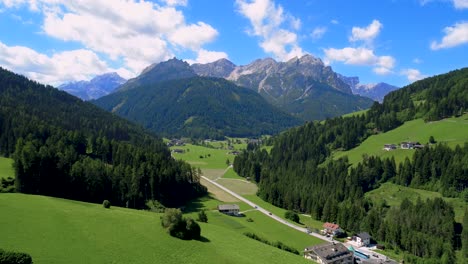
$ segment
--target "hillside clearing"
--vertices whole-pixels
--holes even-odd
[[[0,178],[14,177],[15,175],[13,167],[13,160],[8,158],[0,157]]]
[[[160,214],[115,207],[104,209],[102,205],[85,203],[48,197],[18,194],[0,194],[0,201],[0,244],[4,249],[28,252],[36,264],[51,263],[199,263],[310,263],[301,257],[263,244],[246,237],[241,233],[225,227],[227,219],[235,221],[245,221],[245,218],[234,218],[222,215],[215,216],[215,212],[209,212],[209,224],[201,223],[203,241],[185,241],[170,237],[161,227],[159,218]],[[298,233],[290,240],[297,246],[303,247],[314,243],[314,239]],[[253,214],[254,218],[273,234],[284,226],[275,227],[274,223],[269,223]],[[281,237],[287,239],[291,231]],[[258,230],[263,236],[267,231]],[[289,244],[289,240],[281,242]]]
[[[450,118],[435,122],[430,122],[426,123],[421,119],[412,120],[393,130],[387,132],[372,136],[368,138],[358,146],[348,151],[338,151],[333,154],[333,158],[337,159],[341,157],[348,156],[350,164],[356,164],[361,161],[363,155],[374,156],[379,156],[383,158],[395,157],[395,161],[398,163],[402,161],[407,157],[411,157],[415,150],[406,150],[398,149],[391,151],[387,151],[383,150],[384,144],[398,144],[404,141],[417,141],[424,145],[429,141],[429,137],[433,136],[438,143],[446,143],[450,146],[454,147],[458,144],[462,145],[468,141],[468,114],[465,115],[457,118]]]

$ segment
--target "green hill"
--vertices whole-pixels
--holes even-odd
[[[234,228],[243,226],[237,220],[249,224],[244,218],[234,218],[210,212],[208,224],[200,223],[203,237],[201,241],[185,241],[174,238],[165,233],[160,223],[159,214],[116,207],[105,209],[99,205],[41,196],[17,194],[0,194],[0,246],[5,249],[27,252],[32,256],[35,264],[78,263],[189,263],[311,263],[299,256],[283,251],[248,238]],[[270,228],[280,233],[274,223],[264,221],[264,228]],[[310,237],[310,244],[318,243]],[[309,243],[305,239],[301,238],[302,243]],[[290,238],[295,239],[294,233]]]
[[[424,144],[428,144],[430,136],[433,136],[438,143],[446,143],[450,146],[462,145],[468,141],[468,114],[460,117],[449,118],[438,121],[430,122],[425,122],[421,119],[414,120],[405,122],[402,126],[384,133],[373,135],[368,138],[358,146],[347,151],[337,151],[333,154],[333,158],[336,159],[347,156],[351,164],[356,164],[362,161],[363,155],[372,156],[378,156],[382,158],[394,157],[397,163],[401,162],[407,157],[411,157],[415,150],[408,150],[398,149],[391,151],[387,151],[383,150],[384,144],[396,144],[397,146],[404,141],[415,141]]]
[[[257,93],[248,89],[242,88],[226,80],[217,78],[194,77],[186,79],[180,79],[163,82],[150,82],[142,84],[135,88],[125,91],[114,93],[94,101],[96,105],[113,112],[127,119],[141,124],[146,128],[156,133],[168,136],[182,136],[204,138],[222,138],[226,136],[240,137],[251,136],[257,136],[265,134],[274,134],[290,127],[300,124],[299,120],[281,111],[268,103]]]
[[[100,203],[105,199],[111,200],[112,204],[138,208],[143,207],[147,199],[155,199],[167,204],[181,204],[206,192],[205,188],[199,184],[197,174],[187,163],[172,159],[170,152],[162,140],[139,126],[50,86],[45,86],[21,76],[0,68],[0,155],[13,158],[16,176],[15,181],[16,192],[39,194]]]

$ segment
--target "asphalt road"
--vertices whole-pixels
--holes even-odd
[[[214,181],[204,176],[201,176],[202,178],[216,186],[226,192],[249,205],[259,211],[271,218],[281,223],[297,230],[313,236],[328,242],[332,241],[330,237],[327,237],[313,232],[309,232],[306,228],[296,225],[287,221],[265,209],[236,193]],[[368,248],[360,247],[358,250],[368,255],[375,260],[374,256],[378,256],[377,259],[384,260],[388,258],[384,255],[380,254],[373,251]],[[348,247],[352,244],[343,243],[344,246]]]
[[[280,217],[261,207],[247,199],[241,196],[225,187],[214,181],[204,176],[201,176],[201,177],[229,194],[242,201],[259,211],[271,218],[283,224],[302,232],[309,234],[325,241],[330,241],[330,238],[314,233],[308,233],[307,229],[303,227],[293,224],[285,220]]]

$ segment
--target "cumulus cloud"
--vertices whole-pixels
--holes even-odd
[[[373,20],[371,24],[364,28],[357,27],[353,27],[352,30],[352,34],[349,39],[349,41],[353,42],[360,41],[371,41],[379,34],[382,27],[382,24],[377,20]]]
[[[468,0],[453,0],[453,1],[455,8],[460,9],[467,9],[468,7]]]
[[[299,30],[301,23],[300,19],[296,18],[289,14],[285,13],[281,5],[277,5],[271,0],[237,0],[236,4],[238,8],[238,12],[247,18],[250,22],[252,28],[248,30],[248,34],[259,37],[261,40],[259,44],[265,52],[273,54],[277,60],[284,61],[296,56],[302,56],[304,53],[298,43],[297,34],[292,30]],[[292,29],[287,29],[285,25],[289,25]]]
[[[420,80],[427,77],[427,76],[422,74],[419,70],[410,68],[411,69],[403,69],[400,73],[400,74],[405,75],[410,82],[414,82],[418,80]]]
[[[457,23],[453,26],[449,27],[447,27],[443,30],[445,34],[445,35],[440,42],[435,41],[431,43],[431,49],[434,50],[442,49],[447,48],[451,48],[460,45],[468,43],[468,22],[460,22],[462,23]]]
[[[322,38],[325,33],[327,32],[327,28],[325,27],[320,27],[321,26],[314,28],[314,29],[311,34],[311,37],[314,39],[318,39]]]
[[[204,45],[215,40],[218,35],[218,31],[208,24],[201,21],[194,23],[187,23],[183,13],[175,7],[187,5],[187,0],[161,0],[160,4],[142,0],[113,0],[111,4],[108,0],[3,0],[3,5],[8,8],[26,5],[31,9],[35,8],[40,11],[43,16],[42,32],[46,35],[67,42],[75,42],[81,44],[85,49],[90,50],[115,62],[123,61],[126,74],[130,72],[135,75],[152,63],[159,62],[174,57],[174,53],[181,51],[191,51],[197,54],[202,50]]]
[[[39,82],[56,85],[72,80],[79,80],[88,79],[97,74],[101,74],[107,72],[116,71],[125,76],[125,70],[121,69],[112,69],[93,52],[86,49],[80,49],[55,53],[51,56],[39,53],[29,48],[21,46],[8,46],[0,41],[0,65],[10,70],[13,70]]]
[[[224,52],[212,51],[201,49],[199,51],[195,60],[188,60],[186,61],[190,64],[199,63],[205,64],[203,63],[209,63],[223,58],[228,59],[228,54]]]
[[[362,47],[358,48],[347,47],[342,49],[329,48],[324,50],[325,54],[325,62],[330,63],[334,61],[342,62],[350,65],[373,66],[375,74],[384,75],[391,73],[395,65],[395,59],[390,56],[376,56],[373,50]]]

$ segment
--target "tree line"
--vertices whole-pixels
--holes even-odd
[[[20,192],[39,194],[100,203],[105,199],[110,200],[114,205],[140,208],[144,206],[146,200],[158,200],[168,206],[174,206],[206,193],[206,188],[199,183],[199,173],[185,162],[174,160],[162,140],[125,120],[104,111],[93,105],[51,87],[42,85],[0,68],[0,154],[14,158],[16,190]]]

